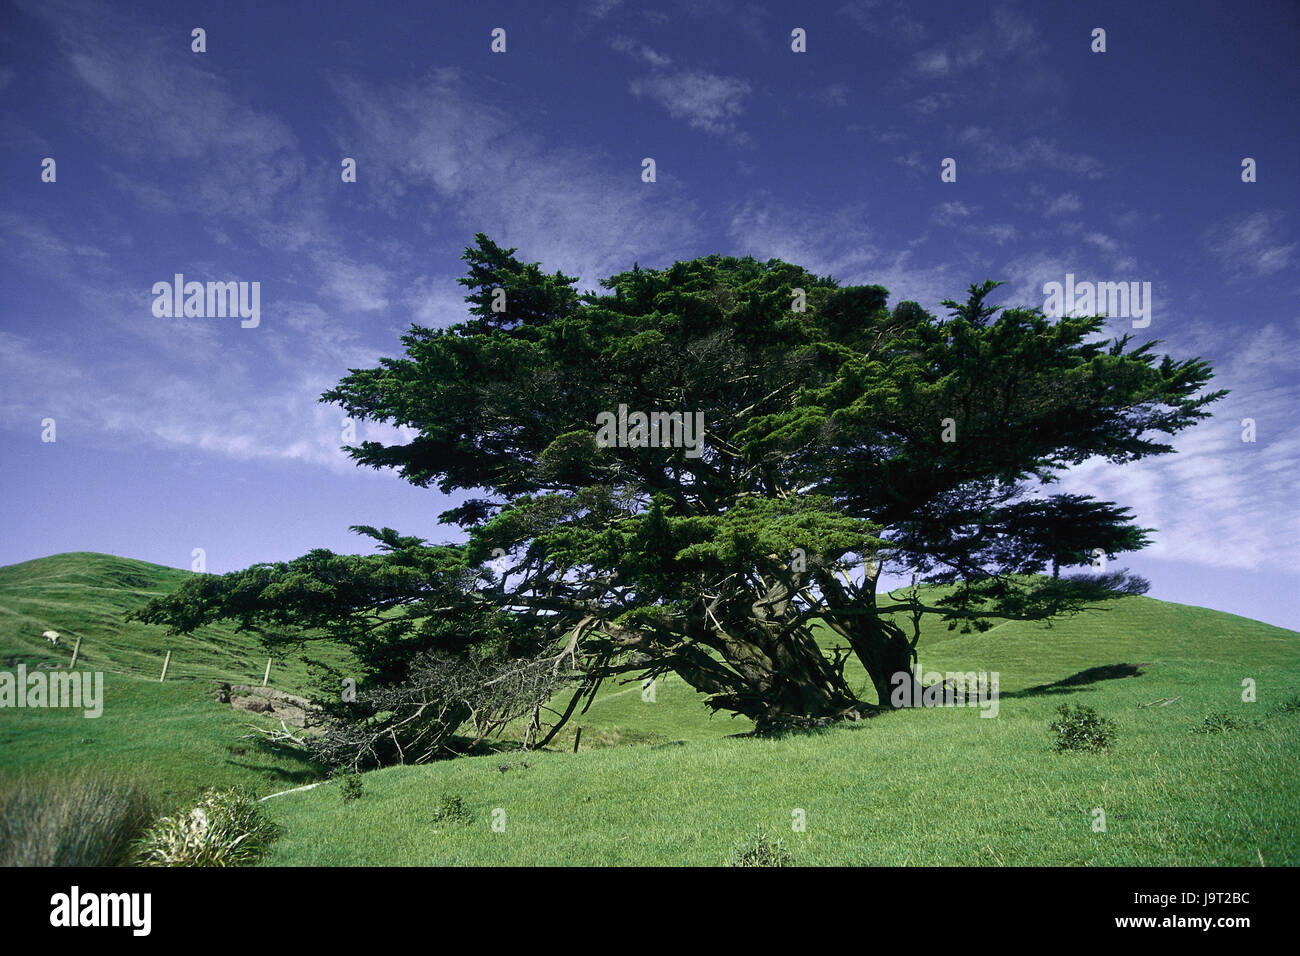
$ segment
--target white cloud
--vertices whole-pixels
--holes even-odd
[[[751,91],[750,84],[740,79],[692,69],[668,69],[674,64],[672,59],[625,35],[617,35],[611,42],[612,48],[654,68],[649,75],[631,80],[629,87],[634,96],[646,98],[661,105],[673,119],[686,121],[689,126],[717,135],[731,135],[736,142],[748,142],[746,134],[736,132],[735,122],[744,109],[744,101]]]
[[[1099,159],[1088,154],[1068,152],[1051,140],[1038,136],[1030,137],[1019,144],[1002,141],[989,127],[967,126],[956,135],[956,143],[972,148],[985,166],[996,170],[1016,172],[1027,169],[1052,170],[1091,179],[1099,179],[1105,175],[1105,168]]]
[[[728,232],[736,246],[736,255],[749,254],[760,260],[775,257],[804,267],[817,274],[834,276],[842,284],[880,284],[889,290],[892,304],[908,298],[931,310],[969,284],[969,278],[962,278],[954,267],[946,263],[916,266],[911,248],[887,253],[885,245],[867,225],[869,218],[866,208],[860,204],[829,211],[821,208],[802,208],[781,202],[766,193],[754,196],[733,208],[729,215]]]
[[[1082,209],[1082,202],[1077,194],[1073,192],[1067,192],[1061,194],[1050,201],[1044,210],[1044,216],[1048,217],[1076,213]]]
[[[673,63],[672,59],[625,35],[620,34],[614,37],[610,42],[612,48],[635,58],[653,67],[668,67]]]
[[[388,308],[387,288],[392,280],[391,271],[375,265],[355,263],[336,255],[319,254],[316,258],[316,265],[325,279],[323,292],[334,298],[344,310],[369,312]]]
[[[979,207],[973,207],[964,202],[958,200],[940,203],[933,215],[934,221],[942,225],[951,225],[961,220],[968,219],[977,212]]]
[[[436,209],[442,234],[454,234],[459,244],[480,230],[504,245],[518,247],[520,258],[540,260],[545,268],[580,277],[588,289],[609,273],[629,268],[632,262],[679,256],[696,235],[694,207],[680,199],[672,182],[641,183],[639,159],[620,158],[621,168],[587,147],[548,147],[539,137],[521,130],[511,116],[473,94],[469,85],[454,71],[437,71],[421,83],[385,88],[370,86],[350,77],[335,78],[334,91],[347,117],[339,139],[367,143],[372,156],[367,179],[378,193],[387,190],[390,183],[401,182],[405,191],[402,216],[422,208]]]
[[[1272,275],[1289,267],[1298,244],[1294,242],[1287,243],[1279,236],[1285,217],[1281,210],[1255,212],[1235,222],[1221,222],[1207,229],[1202,237],[1203,244],[1235,279]]]
[[[1137,261],[1131,256],[1124,253],[1120,244],[1116,239],[1099,232],[1094,231],[1086,234],[1083,238],[1085,242],[1103,252],[1107,257],[1109,265],[1114,269],[1122,272],[1135,270]]]
[[[948,54],[942,50],[932,50],[917,54],[914,58],[914,69],[922,75],[931,77],[946,76],[950,71],[952,67]]]
[[[655,74],[631,81],[629,88],[634,95],[651,99],[666,109],[672,118],[686,121],[690,126],[718,135],[735,133],[735,121],[743,111],[745,99],[751,91],[750,85],[742,80],[694,70],[684,70]]]
[[[1278,510],[1279,503],[1294,500],[1296,462],[1300,460],[1300,423],[1296,422],[1294,385],[1286,379],[1291,367],[1286,355],[1294,350],[1290,336],[1274,325],[1238,334],[1222,329],[1211,388],[1229,388],[1232,394],[1210,407],[1214,415],[1171,440],[1178,452],[1119,467],[1094,460],[1068,474],[1061,483],[1066,490],[1088,493],[1135,508],[1139,525],[1157,528],[1149,554],[1213,567],[1265,571],[1291,570],[1294,566],[1294,542],[1300,533],[1300,510]],[[1258,430],[1256,443],[1242,442],[1242,419],[1254,418]],[[1182,349],[1174,347],[1173,355],[1185,357]]]

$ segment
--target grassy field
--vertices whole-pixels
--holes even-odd
[[[321,778],[320,769],[294,751],[269,749],[243,736],[272,723],[261,716],[217,705],[212,693],[218,681],[260,684],[268,655],[254,634],[237,632],[233,625],[214,625],[188,636],[170,636],[161,628],[124,620],[125,613],[175,588],[190,572],[103,554],[69,553],[0,568],[0,660],[8,670],[22,662],[30,671],[40,666],[67,668],[77,636],[82,638],[76,669],[104,673],[103,716],[87,720],[79,710],[0,710],[0,776],[69,771],[85,767],[122,771],[138,779],[161,807],[183,807],[208,785],[243,786],[263,795]],[[305,691],[312,679],[302,658],[291,655],[274,662],[270,685],[291,692]],[[336,650],[312,646],[313,655],[338,663],[347,658]],[[60,643],[53,647],[40,636],[47,628],[60,632]],[[166,650],[173,651],[165,684],[158,681]]]
[[[1002,694],[996,719],[982,718],[978,707],[901,711],[855,725],[770,740],[738,738],[749,722],[707,712],[696,693],[673,676],[657,681],[653,703],[643,699],[639,684],[611,685],[543,753],[506,753],[366,773],[361,797],[345,803],[334,781],[263,804],[284,830],[267,861],[271,865],[563,864],[723,865],[739,842],[760,833],[783,841],[795,864],[1297,865],[1300,850],[1300,634],[1236,616],[1143,598],[1127,598],[1049,626],[1007,622],[982,635],[962,635],[934,626],[922,636],[920,659],[926,671],[997,670]],[[217,705],[209,694],[213,679],[258,681],[266,658],[253,636],[219,628],[185,639],[119,620],[123,612],[180,581],[188,572],[80,553],[0,569],[0,655],[28,663],[67,661],[39,639],[46,627],[84,636],[82,665],[107,671],[104,716],[95,720],[58,710],[0,712],[0,777],[87,765],[134,772],[166,803],[184,802],[205,785],[241,784],[263,795],[320,779],[319,770],[289,751],[266,751],[241,738],[258,718]],[[1118,738],[1108,754],[1054,754],[1048,725],[1060,703],[1085,703],[1114,721]],[[302,662],[288,659],[274,668],[272,684],[291,690],[306,684]],[[171,646],[180,679],[157,683],[163,647]],[[1202,731],[1211,714],[1227,714],[1237,726],[1213,734]],[[457,797],[465,815],[449,819],[438,808]],[[1242,681],[1254,680],[1258,700],[1242,702]],[[1106,814],[1105,832],[1093,830],[1098,808]],[[579,752],[571,753],[577,727],[583,728]]]
[[[104,554],[76,552],[0,567],[0,660],[16,659],[31,668],[39,663],[67,665],[76,639],[82,637],[78,668],[158,678],[166,650],[172,652],[167,679],[261,683],[268,655],[254,634],[237,631],[233,624],[208,625],[191,635],[169,636],[163,628],[123,620],[127,612],[175,589],[191,572]],[[307,689],[312,677],[299,654],[284,657],[273,664],[271,685],[292,692]],[[310,654],[336,665],[347,661],[347,651],[314,643]],[[60,644],[53,648],[41,636],[46,629],[60,633]]]

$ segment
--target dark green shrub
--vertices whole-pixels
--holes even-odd
[[[793,865],[793,855],[786,849],[783,839],[774,839],[760,831],[746,840],[738,841],[733,847],[729,865],[735,867],[783,867]]]
[[[462,798],[458,795],[443,795],[434,813],[434,821],[439,823],[460,824],[469,822],[470,816]]]
[[[96,772],[83,772],[71,775],[46,775],[0,782],[0,866],[109,866],[129,863],[132,844],[153,818],[145,791],[134,782]]]
[[[1057,710],[1059,717],[1048,726],[1056,734],[1055,748],[1057,752],[1075,751],[1092,752],[1102,752],[1108,750],[1115,737],[1114,723],[1109,719],[1098,715],[1093,708],[1081,705],[1075,708],[1063,703]]]
[[[1204,717],[1202,723],[1193,729],[1197,732],[1206,733],[1216,733],[1241,729],[1247,725],[1244,721],[1225,711],[1214,711]]]
[[[360,798],[363,793],[363,782],[360,774],[351,774],[343,777],[340,787],[340,792],[342,800],[345,804]]]

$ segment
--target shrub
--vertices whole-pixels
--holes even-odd
[[[1194,728],[1194,731],[1204,733],[1215,733],[1232,730],[1237,730],[1246,726],[1245,722],[1225,711],[1214,711],[1204,717],[1202,723]]]
[[[255,797],[246,791],[230,789],[207,791],[197,806],[187,814],[160,818],[143,836],[138,845],[138,862],[142,865],[165,866],[235,866],[252,864],[263,854],[279,829],[265,818]]]
[[[132,844],[152,818],[148,799],[143,789],[132,781],[85,770],[75,775],[44,776],[0,782],[0,866],[108,866],[129,863]]]
[[[1294,695],[1279,705],[1280,712],[1285,713],[1295,713],[1300,712],[1300,695]]]
[[[340,792],[342,800],[345,804],[360,798],[363,793],[363,782],[360,774],[351,774],[343,777],[340,787]]]
[[[1115,737],[1114,723],[1109,719],[1098,715],[1093,708],[1081,705],[1074,709],[1066,703],[1058,708],[1058,718],[1050,724],[1050,728],[1056,735],[1055,750],[1059,752],[1072,751],[1102,752],[1108,750]]]
[[[760,831],[748,839],[737,842],[733,847],[729,865],[733,867],[785,867],[793,864],[793,855],[786,849],[783,839],[773,839]]]
[[[463,799],[458,795],[443,795],[437,808],[434,813],[434,821],[441,823],[467,823],[470,819],[470,815],[464,804]]]

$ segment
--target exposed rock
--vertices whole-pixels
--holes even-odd
[[[231,705],[235,708],[258,713],[266,713],[272,711],[272,706],[270,701],[263,697],[250,695],[248,696],[237,696],[231,698]]]
[[[305,698],[272,688],[249,685],[229,685],[230,702],[234,707],[259,713],[265,713],[294,726],[301,728],[311,726],[311,703]]]

